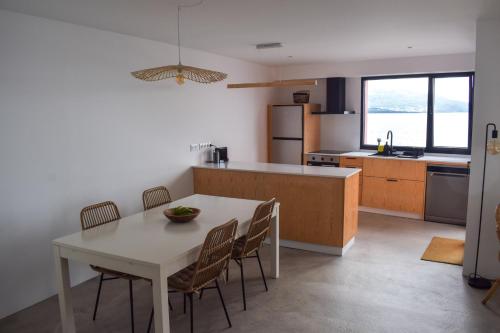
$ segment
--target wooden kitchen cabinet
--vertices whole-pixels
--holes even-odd
[[[341,156],[340,159],[340,166],[343,167],[352,167],[363,168],[364,160],[365,159],[361,157],[357,157]]]
[[[384,207],[386,202],[385,193],[385,185],[386,181],[385,178],[371,177],[363,176],[363,187],[362,200],[361,202],[363,206],[371,207],[376,208],[380,208]]]
[[[341,156],[339,165],[340,167],[349,168],[357,168],[363,170],[363,166],[364,160],[362,157],[347,157]],[[361,203],[362,199],[363,177],[363,171],[361,171],[359,181],[359,202]]]
[[[425,182],[421,181],[416,181],[400,180],[398,189],[399,193],[399,197],[398,202],[400,209],[399,210],[411,213],[419,214],[422,218],[424,214],[425,198]]]
[[[426,171],[426,163],[421,161],[398,160],[394,159],[374,158],[366,158],[363,165],[364,175],[372,177],[377,177],[410,180],[421,181],[425,181]]]
[[[386,210],[395,211],[413,214],[423,217],[424,213],[425,191],[426,163],[422,161],[415,161],[394,159],[376,158],[365,158],[363,161],[363,168],[362,195],[361,200],[362,206]]]
[[[425,193],[425,183],[420,181],[406,180],[391,178],[385,178],[365,176],[363,180],[363,186],[362,205],[368,207],[416,214],[423,216]]]

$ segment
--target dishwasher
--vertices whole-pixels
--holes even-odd
[[[466,225],[468,196],[469,178],[470,169],[465,167],[437,166],[427,166],[427,173],[426,199],[425,212],[425,221],[437,222],[461,225]]]

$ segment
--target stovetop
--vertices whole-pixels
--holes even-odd
[[[340,155],[344,153],[348,153],[350,151],[332,150],[317,150],[319,151],[314,151],[309,153],[309,154],[326,155]]]

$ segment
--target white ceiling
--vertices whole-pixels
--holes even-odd
[[[268,65],[283,65],[322,62],[337,62],[440,54],[469,53],[475,51],[475,22],[479,17],[490,16],[500,17],[500,0],[206,0],[203,4],[197,7],[183,9],[181,31],[184,46]],[[0,8],[154,40],[176,44],[176,5],[195,3],[199,0],[0,0]],[[284,48],[268,50],[255,50],[255,44],[264,42],[283,42]]]

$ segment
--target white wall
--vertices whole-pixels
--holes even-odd
[[[141,195],[145,188],[162,184],[168,185],[175,199],[192,193],[192,179],[189,166],[200,159],[199,153],[189,153],[189,144],[211,140],[215,144],[228,145],[232,160],[265,160],[266,103],[271,102],[271,91],[267,89],[226,89],[226,82],[262,81],[271,79],[268,68],[216,55],[190,50],[182,50],[185,64],[220,70],[229,74],[228,81],[207,86],[190,82],[179,88],[173,80],[150,83],[135,79],[129,73],[134,70],[176,63],[176,48],[166,44],[0,10],[0,265],[2,269],[0,285],[0,318],[46,298],[55,293],[51,239],[80,230],[79,213],[83,206],[108,199],[117,202],[123,216],[142,210]],[[72,266],[72,281],[77,284],[93,275],[85,265]]]
[[[500,21],[479,21],[477,27],[476,75],[475,102],[472,149],[472,156],[466,243],[464,263],[464,274],[469,275],[474,269],[477,242],[480,207],[481,186],[483,166],[485,127],[487,123],[493,122],[500,126],[500,64],[499,60],[500,50],[499,38],[500,34]],[[478,269],[480,274],[491,279],[498,278],[500,274],[500,266],[498,262],[498,253],[500,248],[495,231],[495,206],[500,203],[500,155],[488,155],[487,174],[485,180],[484,205],[483,212],[483,227],[481,238]]]
[[[280,79],[293,79],[339,77],[347,77],[346,84],[346,110],[356,110],[357,115],[321,115],[321,145],[323,149],[360,150],[360,121],[361,101],[361,77],[365,76],[443,72],[474,71],[474,54],[455,54],[451,55],[416,57],[376,60],[353,62],[300,65],[278,67],[276,76]],[[291,102],[293,91],[303,88],[311,90],[311,103],[322,103],[323,109],[326,104],[326,80],[320,79],[317,87],[310,88],[306,87],[298,87],[291,89],[281,89],[276,98],[280,103]]]

